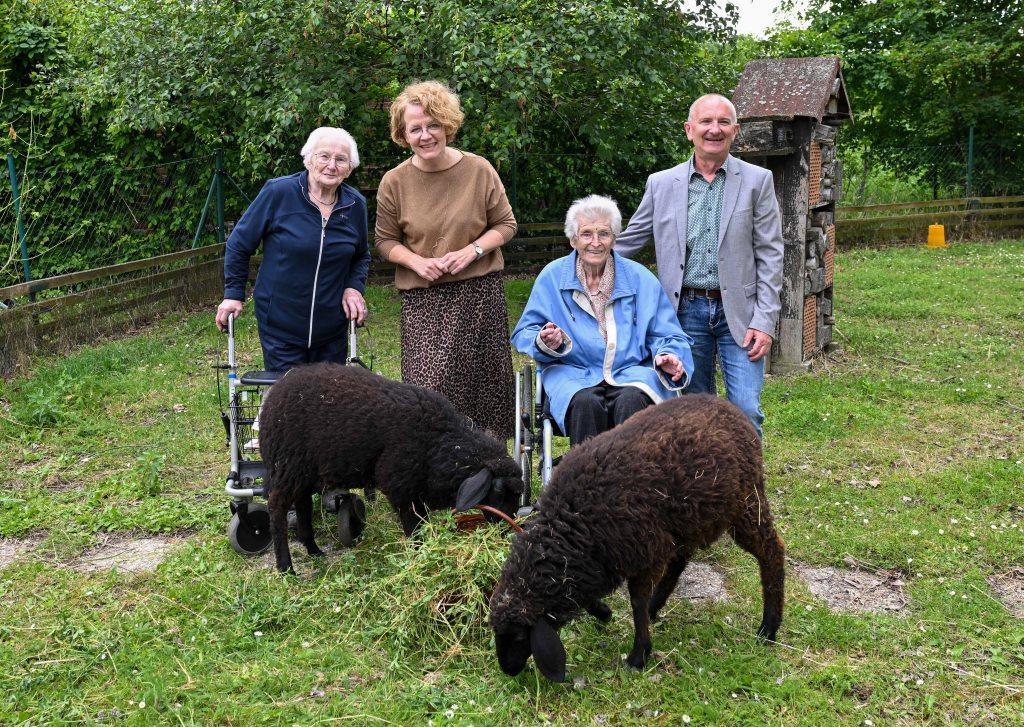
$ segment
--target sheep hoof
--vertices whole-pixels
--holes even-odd
[[[626,661],[627,667],[634,671],[641,671],[645,668],[650,651],[649,649],[638,652],[632,652],[627,656]]]
[[[770,645],[774,644],[776,640],[777,628],[772,628],[762,624],[757,631],[757,638],[766,645]]]
[[[611,608],[607,604],[599,600],[591,604],[587,611],[602,623],[608,623],[612,618],[613,613]]]
[[[307,552],[309,556],[318,557],[322,557],[326,555],[324,551],[318,546],[314,544],[315,545],[307,546]]]

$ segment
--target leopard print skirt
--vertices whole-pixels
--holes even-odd
[[[508,333],[507,307],[500,273],[495,272],[483,276],[425,288],[402,291],[401,322],[402,378],[404,382],[420,385],[441,393],[462,413],[495,436],[507,439],[514,434],[514,383]]]

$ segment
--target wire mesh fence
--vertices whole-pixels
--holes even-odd
[[[857,206],[971,197],[991,197],[1024,194],[1024,144],[973,143],[966,138],[963,143],[949,145],[870,147],[839,146],[839,153],[843,163],[844,184],[840,206]]]
[[[15,216],[12,184],[5,184],[0,201],[0,228],[5,233],[0,265],[0,287],[9,286],[24,280],[23,248],[27,253],[27,261],[33,280],[151,257],[190,248],[213,173],[213,155],[132,168],[111,167],[83,174],[69,169],[46,167],[44,161],[30,158],[16,165],[21,229]],[[212,242],[212,228],[201,231],[200,240]]]

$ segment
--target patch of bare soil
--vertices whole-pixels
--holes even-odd
[[[78,570],[89,572],[104,570],[115,570],[128,573],[150,572],[155,570],[166,557],[174,546],[181,542],[181,538],[155,537],[128,538],[116,536],[89,550],[72,564]]]
[[[812,594],[821,599],[834,611],[853,611],[873,613],[892,613],[902,611],[910,601],[904,591],[905,582],[900,572],[881,569],[870,571],[860,569],[850,570],[794,564],[795,570],[806,583]]]
[[[18,560],[23,556],[33,550],[36,544],[33,540],[10,538],[0,538],[0,569],[5,568]]]
[[[1012,616],[1019,619],[1024,619],[1024,568],[1017,567],[1003,574],[990,576],[987,580],[994,593],[1007,609]]]
[[[727,599],[727,592],[725,586],[725,575],[706,563],[696,562],[690,562],[680,577],[678,584],[670,598],[675,599],[685,599],[692,602],[701,601],[719,602]]]

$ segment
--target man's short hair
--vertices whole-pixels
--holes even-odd
[[[703,101],[713,99],[722,101],[730,108],[732,123],[734,124],[738,123],[737,112],[734,104],[729,98],[717,93],[709,93],[701,96],[694,101],[689,108],[687,121],[692,122],[694,119],[695,108]]]

